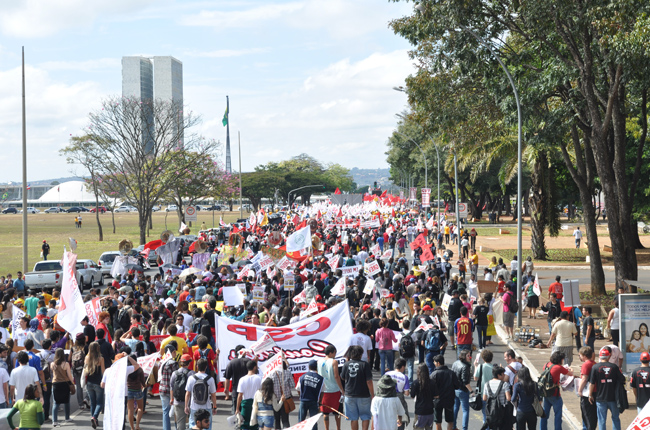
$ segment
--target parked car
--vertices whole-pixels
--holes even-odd
[[[152,208],[152,212],[157,212],[161,210],[161,208],[158,204],[157,206],[153,206]]]
[[[68,213],[74,213],[89,212],[89,209],[86,208],[81,206],[74,206],[65,211]]]
[[[76,268],[78,275],[79,281],[79,285],[81,292],[86,287],[92,288],[98,282],[101,287],[104,283],[103,280],[103,275],[99,266],[93,260],[87,259],[82,259],[76,261]]]
[[[114,261],[117,256],[122,254],[118,251],[110,251],[102,253],[97,262],[102,276],[111,276],[111,271],[112,265]]]
[[[103,213],[107,212],[108,209],[104,206],[100,206],[98,207],[94,207],[89,210],[89,212],[94,213],[98,211],[100,212],[98,213]]]
[[[46,213],[61,213],[66,211],[62,208],[58,207],[50,207],[43,212]]]
[[[61,287],[63,278],[63,273],[61,263],[60,261],[50,260],[48,261],[40,261],[36,263],[32,271],[25,274],[24,279],[26,288],[31,289],[42,289],[46,287]],[[77,273],[77,280],[79,280],[79,273]]]
[[[131,206],[122,206],[117,208],[116,208],[114,212],[118,213],[119,212],[137,212],[137,210],[135,207]]]
[[[9,207],[3,210],[2,211],[3,214],[17,214],[18,212],[18,210],[14,207]]]
[[[203,206],[202,210],[209,211],[221,211],[222,209],[221,205],[210,205],[208,206]]]
[[[178,209],[177,205],[168,205],[166,209],[164,210],[167,212],[174,211],[174,212],[178,210]]]
[[[26,210],[28,214],[34,214],[39,213],[41,212],[37,209],[33,207],[27,207]],[[24,212],[21,209],[20,213]]]

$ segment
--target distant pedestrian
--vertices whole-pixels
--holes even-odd
[[[576,249],[580,248],[581,240],[583,236],[582,231],[581,231],[579,226],[577,226],[573,233],[573,234],[575,241],[575,247]]]
[[[50,245],[45,241],[47,240],[43,240],[42,249],[43,260],[47,260],[47,257],[50,253]]]
[[[573,338],[579,334],[574,324],[568,320],[568,311],[561,311],[559,319],[555,324],[551,332],[551,336],[547,344],[549,348],[553,345],[553,351],[559,351],[564,354],[566,363],[570,366],[572,364],[573,354]],[[554,339],[556,340],[554,346],[553,343]]]
[[[453,413],[455,398],[455,390],[459,389],[461,384],[454,372],[445,365],[445,361],[443,355],[439,355],[434,358],[434,363],[436,367],[430,378],[434,388],[434,399],[438,399],[434,403],[434,418],[437,430],[442,430],[443,414],[448,430],[453,430],[453,424],[454,418]]]
[[[593,351],[595,340],[595,326],[593,317],[591,316],[592,310],[591,306],[586,306],[582,308],[582,312],[584,317],[582,322],[583,338],[584,344],[590,347]]]

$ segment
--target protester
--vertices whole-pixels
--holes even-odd
[[[341,416],[334,412],[338,410],[341,396],[345,391],[339,374],[338,363],[335,358],[337,351],[333,345],[329,345],[324,349],[325,357],[318,360],[318,374],[323,377],[323,393],[322,404],[320,409],[324,416],[324,420],[325,430],[329,430],[329,416],[333,412],[337,430],[341,430]]]
[[[172,399],[171,395],[172,389],[171,380],[173,373],[179,369],[178,363],[170,358],[164,360],[159,366],[159,389],[158,387],[162,409],[162,418],[163,430],[171,430],[171,426],[170,411],[172,407]],[[175,352],[173,345],[168,345],[168,350],[172,356]],[[184,395],[184,387],[183,389],[183,397]],[[186,353],[185,358],[188,358]],[[184,359],[181,356],[181,361]]]
[[[608,361],[611,354],[610,348],[606,346],[599,351],[599,362],[593,365],[590,377],[590,394],[589,399],[592,404],[596,403],[599,429],[605,429],[607,422],[607,412],[611,412],[611,420],[614,430],[621,430],[620,415],[616,399],[619,386],[624,383],[624,378],[618,366]]]
[[[261,378],[258,374],[258,369],[257,362],[252,360],[246,363],[247,372],[246,376],[242,377],[239,381],[237,389],[237,395],[236,414],[240,416],[241,428],[247,430],[253,430],[258,426],[255,424],[251,424],[252,414],[252,409],[253,397],[261,385]],[[186,412],[189,413],[188,407],[189,397],[189,386],[186,398]],[[216,410],[216,401],[213,406]],[[207,369],[207,360],[206,363],[205,361]]]
[[[58,348],[55,353],[54,360],[52,367],[53,378],[52,382],[53,392],[52,413],[53,427],[61,426],[58,420],[58,405],[64,405],[65,419],[63,423],[70,423],[70,404],[71,386],[74,387],[74,381],[70,365],[65,359],[65,354],[63,348]]]
[[[188,354],[183,354],[180,361],[180,368],[174,371],[169,379],[170,391],[169,395],[170,405],[173,409],[173,414],[175,418],[175,429],[185,429],[188,416],[186,413],[185,402],[187,382],[194,372],[188,369],[189,366],[192,361],[192,357]],[[169,362],[169,366],[174,367],[173,363],[177,363],[172,359],[167,359],[163,365]],[[174,347],[170,344],[167,348],[173,355]],[[160,381],[164,383],[165,375],[163,374]],[[198,417],[198,411],[195,415],[195,422]]]
[[[641,366],[632,372],[630,380],[630,386],[633,390],[635,396],[637,407],[637,411],[639,414],[650,398],[650,354],[647,352],[642,352],[640,358]]]
[[[394,430],[396,423],[399,429],[402,425],[402,417],[405,413],[402,403],[397,396],[395,381],[388,375],[383,375],[378,383],[376,395],[373,397],[371,405],[371,413],[373,417],[374,430]]]
[[[511,420],[512,412],[507,409],[510,407],[511,395],[510,384],[505,381],[505,371],[502,366],[495,365],[492,370],[492,378],[485,385],[483,389],[483,401],[485,405],[491,397],[495,396],[497,401],[505,410],[502,416],[498,418],[497,423],[494,423],[492,417],[488,414],[486,417],[486,423],[489,424],[491,430],[503,430],[512,428]]]
[[[274,419],[274,414],[282,408],[285,399],[283,395],[279,400],[274,393],[273,380],[268,378],[262,382],[260,389],[255,394],[253,398],[253,403],[251,417],[252,420],[256,420],[259,430],[275,430]]]
[[[549,368],[553,383],[556,386],[552,390],[549,396],[545,397],[543,407],[546,416],[541,419],[540,430],[547,430],[548,422],[550,415],[551,408],[553,409],[554,417],[554,428],[560,430],[562,425],[562,414],[563,400],[561,396],[561,389],[559,388],[560,378],[562,374],[573,376],[573,370],[563,367],[565,356],[560,350],[552,352],[549,363],[544,366],[544,370]],[[571,325],[575,331],[575,326],[572,323]]]
[[[461,408],[463,412],[462,423],[462,430],[468,430],[469,424],[469,395],[472,390],[470,383],[472,374],[471,369],[471,350],[461,350],[458,356],[458,360],[452,364],[452,370],[456,376],[460,384],[459,388],[455,390],[454,409],[454,424],[453,428],[459,428],[456,426],[458,414]]]
[[[396,336],[392,330],[388,328],[388,319],[384,318],[380,321],[380,326],[375,335],[375,339],[380,358],[380,371],[382,376],[388,370],[393,370],[394,360],[393,342],[397,342]]]
[[[537,385],[531,378],[530,371],[527,367],[521,367],[517,373],[517,381],[514,385],[512,397],[512,402],[517,405],[516,416],[517,430],[535,430],[537,423],[537,417],[533,403],[539,401],[539,395]]]
[[[435,416],[434,419],[437,430],[442,430],[442,424],[443,416],[449,430],[453,430],[454,414],[455,391],[461,387],[461,383],[454,372],[445,365],[445,361],[443,355],[437,355],[434,359],[435,368],[434,372],[430,375],[432,384],[434,388],[434,399],[438,399],[434,403]]]
[[[569,315],[567,311],[562,311],[559,316],[559,319],[552,328],[551,335],[547,344],[548,348],[553,345],[553,352],[559,351],[563,354],[566,364],[571,365],[573,357],[573,340],[578,334],[575,324],[569,321]],[[556,339],[555,344],[552,343],[554,339]]]
[[[319,413],[319,406],[322,402],[323,398],[323,388],[324,378],[318,372],[318,362],[315,360],[311,360],[308,365],[308,371],[300,377],[296,388],[299,393],[300,405],[298,415],[299,422],[307,419],[308,415],[312,417]],[[314,429],[317,430],[317,425]]]
[[[10,429],[40,429],[45,420],[43,412],[43,404],[37,399],[38,395],[38,386],[31,384],[27,386],[26,385],[22,398],[15,403],[8,415],[7,419]],[[20,420],[18,428],[13,424],[13,418],[16,413],[20,413]]]
[[[355,345],[348,350],[349,360],[344,364],[341,377],[344,383],[345,390],[344,395],[345,414],[350,422],[352,430],[359,430],[358,420],[361,419],[362,423],[362,430],[368,430],[369,423],[372,416],[371,411],[371,395],[374,391],[372,376],[372,372],[370,366],[366,361],[362,359],[364,350],[361,346]]]
[[[91,425],[95,430],[98,425],[98,419],[99,415],[102,410],[104,402],[104,390],[101,386],[101,382],[105,369],[104,359],[101,354],[99,343],[95,341],[90,344],[88,349],[88,353],[85,357],[84,362],[83,372],[86,378],[86,387],[90,400]]]
[[[409,379],[406,375],[406,360],[400,358],[395,361],[395,370],[387,372],[386,374],[393,379],[395,383],[396,395],[400,401],[404,410],[404,414],[402,416],[402,422],[401,426],[398,426],[398,430],[403,430],[410,422],[408,407],[405,399],[410,393],[410,383]]]
[[[593,350],[588,346],[580,348],[579,357],[583,363],[580,372],[580,380],[578,388],[578,392],[580,399],[581,414],[583,423],[583,430],[595,430],[597,423],[597,412],[596,405],[591,403],[589,400],[589,381],[591,370],[595,363]]]

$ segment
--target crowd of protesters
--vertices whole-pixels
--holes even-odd
[[[202,231],[200,236],[209,246],[210,259],[204,269],[182,278],[163,268],[154,277],[131,271],[121,274],[106,288],[91,289],[84,300],[101,299],[102,310],[94,326],[83,320],[83,332],[73,337],[57,324],[60,291],[26,291],[22,276],[1,278],[0,299],[5,320],[0,347],[0,407],[12,408],[8,418],[11,427],[36,428],[51,420],[54,427],[70,422],[70,397],[75,395],[80,408],[90,414],[78,416],[97,429],[104,407],[105,371],[122,356],[128,359],[125,424],[132,430],[138,430],[150,395],[161,396],[163,430],[193,428],[210,429],[217,406],[217,390],[221,386],[241,429],[287,429],[293,409],[301,421],[322,411],[326,430],[333,424],[340,430],[343,415],[355,430],[368,430],[371,421],[376,430],[403,429],[410,424],[416,429],[456,429],[460,414],[462,430],[468,430],[470,407],[482,411],[485,429],[508,429],[546,429],[552,411],[556,430],[562,427],[561,375],[572,376],[573,342],[577,332],[572,317],[560,309],[561,284],[549,287],[549,303],[540,308],[547,313],[552,348],[544,390],[530,373],[510,349],[504,355],[505,367],[493,364],[492,336],[496,335],[494,318],[495,304],[502,308],[504,329],[508,337],[514,337],[514,317],[517,311],[516,277],[523,276],[530,318],[536,318],[540,295],[533,290],[533,261],[505,263],[495,258],[482,272],[483,280],[496,281],[495,291],[480,294],[476,231],[431,218],[432,214],[393,213],[375,227],[363,228],[353,219],[344,221],[345,226],[330,228],[322,217],[311,221],[313,235],[318,237],[320,249],[298,260],[290,271],[258,271],[254,276],[238,277],[243,265],[232,256],[224,262],[219,254],[235,235],[251,256],[266,248],[276,231],[287,237],[302,226],[289,220],[278,224],[238,226]],[[320,359],[312,360],[296,385],[287,361],[280,370],[262,381],[257,363],[240,344],[225,369],[219,369],[219,350],[215,341],[215,315],[257,325],[282,326],[299,322],[303,308],[314,300],[320,313],[347,299],[354,330],[348,350],[339,352],[330,344]],[[614,394],[623,380],[612,345],[600,350],[596,364],[593,341],[579,350],[583,419],[589,430],[604,424],[609,410],[616,430],[620,426]],[[382,270],[370,278],[362,271],[345,281],[344,294],[331,294],[342,275],[341,267],[364,266],[376,261]],[[223,288],[240,283],[247,285],[243,306],[222,306]],[[649,372],[641,370],[631,377],[641,408],[650,396]],[[138,365],[138,358],[159,353],[160,362],[149,375]],[[27,313],[9,334],[13,305]],[[263,300],[253,301],[253,287],[263,286]],[[459,243],[463,251],[456,259],[448,244]],[[446,364],[445,351],[454,349],[457,360]],[[369,279],[374,278],[373,294],[362,293]],[[167,336],[160,346],[151,341],[151,336]],[[405,398],[416,399],[412,416]],[[20,411],[20,426],[13,426],[12,416]],[[286,278],[293,278],[294,289],[284,289]],[[181,253],[179,270],[190,262]],[[640,358],[647,369],[650,357],[647,352]],[[291,300],[304,293],[302,304]],[[381,376],[375,388],[373,371]],[[583,313],[587,320],[591,310],[585,307]],[[344,362],[335,360],[344,352]],[[540,407],[545,415],[537,420]]]

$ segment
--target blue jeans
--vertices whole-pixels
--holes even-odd
[[[90,412],[92,417],[98,419],[100,413],[103,407],[104,401],[104,390],[99,384],[95,384],[91,382],[87,382],[86,389],[89,395],[90,399]]]
[[[592,337],[588,339],[583,337],[583,344],[590,347],[595,351],[594,345],[595,341],[595,337]]]
[[[476,326],[477,330],[478,336],[479,349],[482,349],[486,347],[487,335],[487,330],[488,326]]]
[[[547,320],[549,330],[549,334],[551,334],[552,330],[552,326],[551,321]]]
[[[311,418],[319,413],[318,401],[302,401],[301,399],[298,412],[299,416],[299,422],[301,422],[307,418],[308,412]],[[312,429],[317,430],[317,425]]]
[[[621,430],[621,425],[620,421],[618,408],[615,401],[602,402],[598,401],[596,403],[597,407],[598,427],[599,430],[606,430],[607,411],[611,411],[613,430]]]
[[[458,360],[461,351],[464,350],[472,352],[472,344],[466,345],[468,344],[458,344],[456,348],[457,358]]]
[[[391,348],[390,350],[379,350],[380,362],[380,372],[383,377],[387,367],[389,370],[394,370],[394,352]]]
[[[440,354],[440,351],[431,351],[427,350],[425,360],[427,366],[430,374],[435,370],[435,366],[433,360],[435,356]]]
[[[556,397],[552,396],[550,397],[545,397],[543,405],[546,417],[541,419],[540,430],[547,430],[548,426],[548,417],[550,417],[550,411],[553,407],[554,417],[554,430],[562,430],[562,414],[563,400],[561,396]]]
[[[458,413],[462,406],[463,415],[462,420],[462,430],[468,430],[469,418],[469,392],[464,391],[460,390],[455,390],[454,409],[454,428],[458,428],[456,424],[457,420]]]
[[[58,422],[58,406],[60,405],[55,402],[57,401],[53,399],[52,405],[52,419],[53,423]],[[69,420],[70,418],[70,403],[63,403],[65,415],[65,420]]]
[[[170,396],[165,394],[160,394],[160,398],[162,406],[162,412],[163,430],[171,430],[171,422],[169,414],[171,408],[170,401]]]
[[[406,365],[407,375],[410,384],[413,384],[414,365],[415,361],[415,357],[410,357],[412,358],[405,359],[406,361]]]

